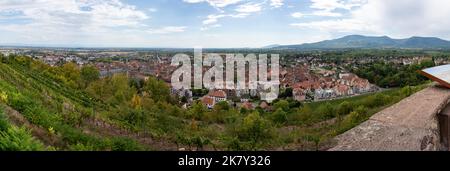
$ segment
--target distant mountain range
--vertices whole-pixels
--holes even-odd
[[[387,36],[377,37],[357,35],[350,35],[338,39],[330,40],[323,41],[315,43],[309,43],[297,45],[286,45],[274,46],[272,45],[264,48],[281,49],[303,49],[307,50],[314,49],[343,49],[360,48],[364,49],[379,48],[390,48],[413,49],[450,49],[450,42],[439,38],[433,37],[413,37],[405,39],[393,39]]]
[[[274,45],[270,45],[262,47],[263,48],[274,48],[282,46],[283,45],[277,44],[272,44]]]

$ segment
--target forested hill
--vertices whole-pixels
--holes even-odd
[[[376,37],[357,35],[352,35],[332,40],[328,40],[315,43],[309,43],[296,45],[271,46],[268,48],[279,49],[302,49],[306,50],[317,49],[349,49],[360,48],[364,49],[387,48],[391,48],[414,49],[450,49],[450,42],[439,38],[431,37],[413,37],[405,39],[393,39],[389,37],[385,36],[380,37]]]

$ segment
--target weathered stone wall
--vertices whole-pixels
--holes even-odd
[[[439,125],[437,115],[449,104],[450,96],[450,90],[448,89],[435,86],[431,86],[423,90],[380,112],[371,117],[369,120],[343,134],[336,137],[337,145],[329,150],[331,151],[429,151],[442,150],[440,142]]]

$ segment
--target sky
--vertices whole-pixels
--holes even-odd
[[[33,45],[75,47],[134,47],[151,48],[160,47],[183,48],[201,47],[208,48],[231,48],[260,47],[276,44],[282,45],[308,43],[337,38],[347,35],[358,34],[372,36],[389,36],[393,38],[405,38],[416,36],[439,37],[450,41],[450,0],[0,0],[0,45]]]

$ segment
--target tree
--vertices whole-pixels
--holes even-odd
[[[302,104],[302,103],[298,101],[291,98],[288,98],[289,106],[289,108],[293,109],[294,108],[298,108],[303,105]]]
[[[404,95],[406,97],[410,96],[412,93],[411,87],[410,86],[407,86],[403,87],[401,91],[402,95]]]
[[[115,74],[111,77],[109,77],[98,80],[93,82],[87,87],[86,91],[90,94],[99,99],[101,99],[106,102],[114,105],[118,105],[125,102],[128,103],[131,98],[138,92],[132,87],[130,87],[128,77],[124,74]]]
[[[135,94],[132,99],[131,102],[133,108],[137,109],[141,109],[142,103],[142,101],[141,97],[140,97],[136,94]]]
[[[228,150],[239,151],[245,150],[245,149],[242,144],[238,137],[230,137],[232,138],[227,138],[225,139],[225,143],[228,149]]]
[[[321,140],[322,142],[323,137],[321,136],[324,136],[316,133],[314,133],[312,134],[307,135],[303,138],[307,141],[312,142],[314,143],[314,147],[316,151],[319,151]]]
[[[280,100],[274,104],[275,110],[280,109],[282,109],[284,111],[288,111],[289,109],[289,102],[286,100]]]
[[[135,127],[141,127],[146,123],[147,123],[148,116],[143,110],[130,108],[126,106],[122,106],[117,110],[119,111],[118,113],[122,119],[132,126]]]
[[[203,118],[207,110],[206,108],[201,102],[197,101],[198,102],[195,102],[188,112],[189,116],[190,116],[195,119],[199,120]]]
[[[280,92],[279,98],[284,98],[293,97],[293,89],[288,87],[289,88],[283,89],[282,88],[281,94]]]
[[[100,74],[99,70],[96,67],[89,65],[81,68],[81,79],[82,79],[84,83],[84,87],[86,87],[91,83],[99,79],[100,75]]]
[[[132,98],[132,97],[136,92],[129,86],[128,81],[129,81],[128,77],[124,74],[116,74],[112,76],[111,83],[110,83],[114,92],[113,96],[117,103],[121,103],[126,102]]]
[[[240,112],[241,114],[245,114],[249,111],[245,108],[240,108]]]
[[[163,82],[153,77],[150,77],[145,83],[144,90],[149,94],[151,98],[157,102],[160,101],[170,102],[170,90],[168,86]]]
[[[225,101],[221,101],[214,105],[214,111],[219,112],[224,111],[228,111],[230,107],[229,108],[229,104]]]
[[[184,97],[181,97],[180,101],[182,101],[180,102],[184,104],[188,102],[188,98],[186,96],[182,96]]]
[[[336,112],[333,107],[330,103],[325,103],[327,104],[323,104],[319,106],[317,110],[318,114],[324,117],[324,119],[331,118],[335,117],[337,115]],[[344,112],[346,111],[341,111]],[[346,108],[345,110],[347,110]]]
[[[341,126],[341,130],[339,131],[343,132],[354,127],[356,125],[363,121],[363,115],[355,111],[354,111],[347,115],[342,122]]]
[[[288,117],[293,119],[289,119],[290,123],[291,121],[297,124],[303,124],[308,123],[311,119],[313,115],[313,111],[311,107],[308,105],[304,105],[303,107],[299,108],[297,112],[293,115],[289,115]]]
[[[263,140],[271,137],[271,128],[272,128],[269,122],[263,118],[262,118],[258,112],[252,112],[247,116],[243,119],[242,126],[241,124],[239,134],[241,139],[250,141],[252,150],[253,149],[255,149],[258,143],[263,142]]]
[[[6,63],[7,61],[4,55],[0,53],[0,63]]]
[[[353,71],[359,76],[368,79],[372,83],[374,83],[381,87],[396,87],[410,85],[418,85],[424,83],[427,79],[416,72],[418,70],[431,67],[435,65],[432,60],[427,60],[417,64],[407,65],[403,65],[391,63],[378,62],[370,64],[367,64],[356,69]]]
[[[352,110],[353,108],[351,103],[347,101],[346,101],[344,102],[343,102],[338,106],[337,111],[339,115],[344,115],[349,114]]]
[[[190,141],[196,146],[196,150],[199,151],[199,150],[203,150],[204,146],[210,144],[211,144],[211,140],[207,138],[197,135],[193,137],[192,137]]]
[[[370,97],[365,100],[366,101],[365,103],[367,107],[372,107],[370,108],[382,106],[386,103],[388,103],[387,99],[386,97],[388,96],[381,94],[383,93],[378,93],[378,94],[370,96]]]
[[[280,107],[279,109],[277,109],[274,113],[273,112],[271,117],[272,119],[275,123],[282,124],[286,123],[288,119],[287,118],[287,112],[283,111]]]
[[[63,75],[66,80],[66,83],[73,88],[78,88],[80,83],[81,83],[80,69],[78,67],[75,63],[70,62],[63,65],[61,69]]]
[[[429,68],[435,66],[435,62],[432,60],[424,60],[426,61],[422,61],[419,65],[419,68],[417,69]]]
[[[29,67],[32,61],[33,60],[29,57],[22,56],[18,56],[14,54],[10,54],[8,58],[13,59],[13,61],[17,64],[19,64],[26,67]]]
[[[358,106],[354,111],[360,114],[366,114],[368,110],[366,107],[361,105],[362,106]]]

